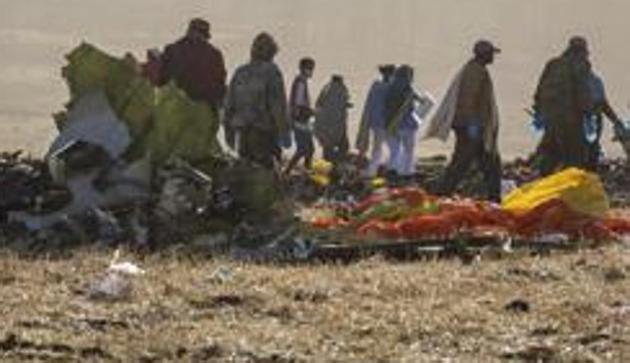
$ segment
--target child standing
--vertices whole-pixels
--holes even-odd
[[[299,67],[299,73],[294,80],[291,89],[289,101],[290,114],[292,121],[296,145],[296,150],[285,171],[287,175],[303,158],[305,168],[310,169],[312,165],[312,161],[315,149],[311,127],[309,122],[314,113],[312,108],[309,94],[308,81],[313,75],[315,67],[315,61],[311,58],[307,57],[300,60]]]

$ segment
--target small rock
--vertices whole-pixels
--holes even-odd
[[[322,303],[329,299],[329,292],[323,289],[307,288],[298,288],[292,293],[292,297],[294,301],[299,302]]]
[[[627,277],[626,276],[623,270],[615,267],[611,268],[610,268],[605,272],[604,277],[605,281],[609,283],[613,283],[618,282],[625,279]]]
[[[558,333],[558,329],[556,327],[550,326],[544,326],[535,329],[531,332],[531,336],[550,336],[555,335]]]
[[[507,352],[502,355],[502,358],[512,360],[517,360],[525,362],[541,362],[539,363],[553,362],[557,361],[557,354],[552,348],[544,346],[530,346],[523,349]]]
[[[611,335],[604,333],[597,333],[593,334],[589,334],[582,336],[577,340],[580,344],[585,346],[593,344],[602,341],[606,341],[611,339]]]
[[[522,299],[516,299],[504,306],[505,310],[510,312],[517,313],[526,313],[530,312],[531,308],[529,302],[526,301]]]

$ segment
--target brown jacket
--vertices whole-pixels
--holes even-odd
[[[158,84],[162,85],[173,79],[177,86],[184,90],[192,100],[204,102],[216,107],[221,107],[226,90],[226,70],[222,53],[208,42],[200,42],[184,37],[175,43],[167,46],[162,57],[161,75]]]
[[[459,94],[453,126],[454,128],[465,127],[472,120],[478,120],[484,128],[491,121],[494,98],[492,81],[489,72],[485,66],[473,59],[466,64],[463,71]]]

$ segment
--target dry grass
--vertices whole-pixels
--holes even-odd
[[[111,255],[100,252],[81,252],[66,260],[20,259],[9,253],[0,256],[0,311],[3,321],[0,331],[0,360],[101,361],[139,361],[336,362],[515,361],[630,361],[630,251],[627,246],[611,246],[601,249],[548,257],[516,256],[466,265],[456,261],[442,261],[396,264],[374,259],[347,266],[283,266],[249,265],[223,261],[198,261],[180,258],[148,257],[139,262],[149,272],[136,280],[132,297],[127,301],[113,303],[91,301],[81,292],[83,287],[102,273]],[[219,282],[212,274],[218,267],[227,267],[233,276],[229,281]],[[529,312],[508,311],[505,306],[516,299],[523,300]]]

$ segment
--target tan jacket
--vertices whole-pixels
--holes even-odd
[[[481,126],[485,128],[491,121],[494,98],[492,81],[489,73],[486,67],[475,60],[470,60],[464,67],[462,75],[457,105],[453,127],[461,127],[466,126],[470,121],[475,119],[481,122]]]
[[[486,67],[472,59],[463,66],[461,70],[457,73],[450,85],[437,110],[431,119],[425,132],[424,139],[437,138],[445,141],[453,127],[463,127],[474,118],[480,118],[484,147],[487,152],[494,153],[498,152],[497,147],[497,142],[499,123],[499,116],[492,82]]]

